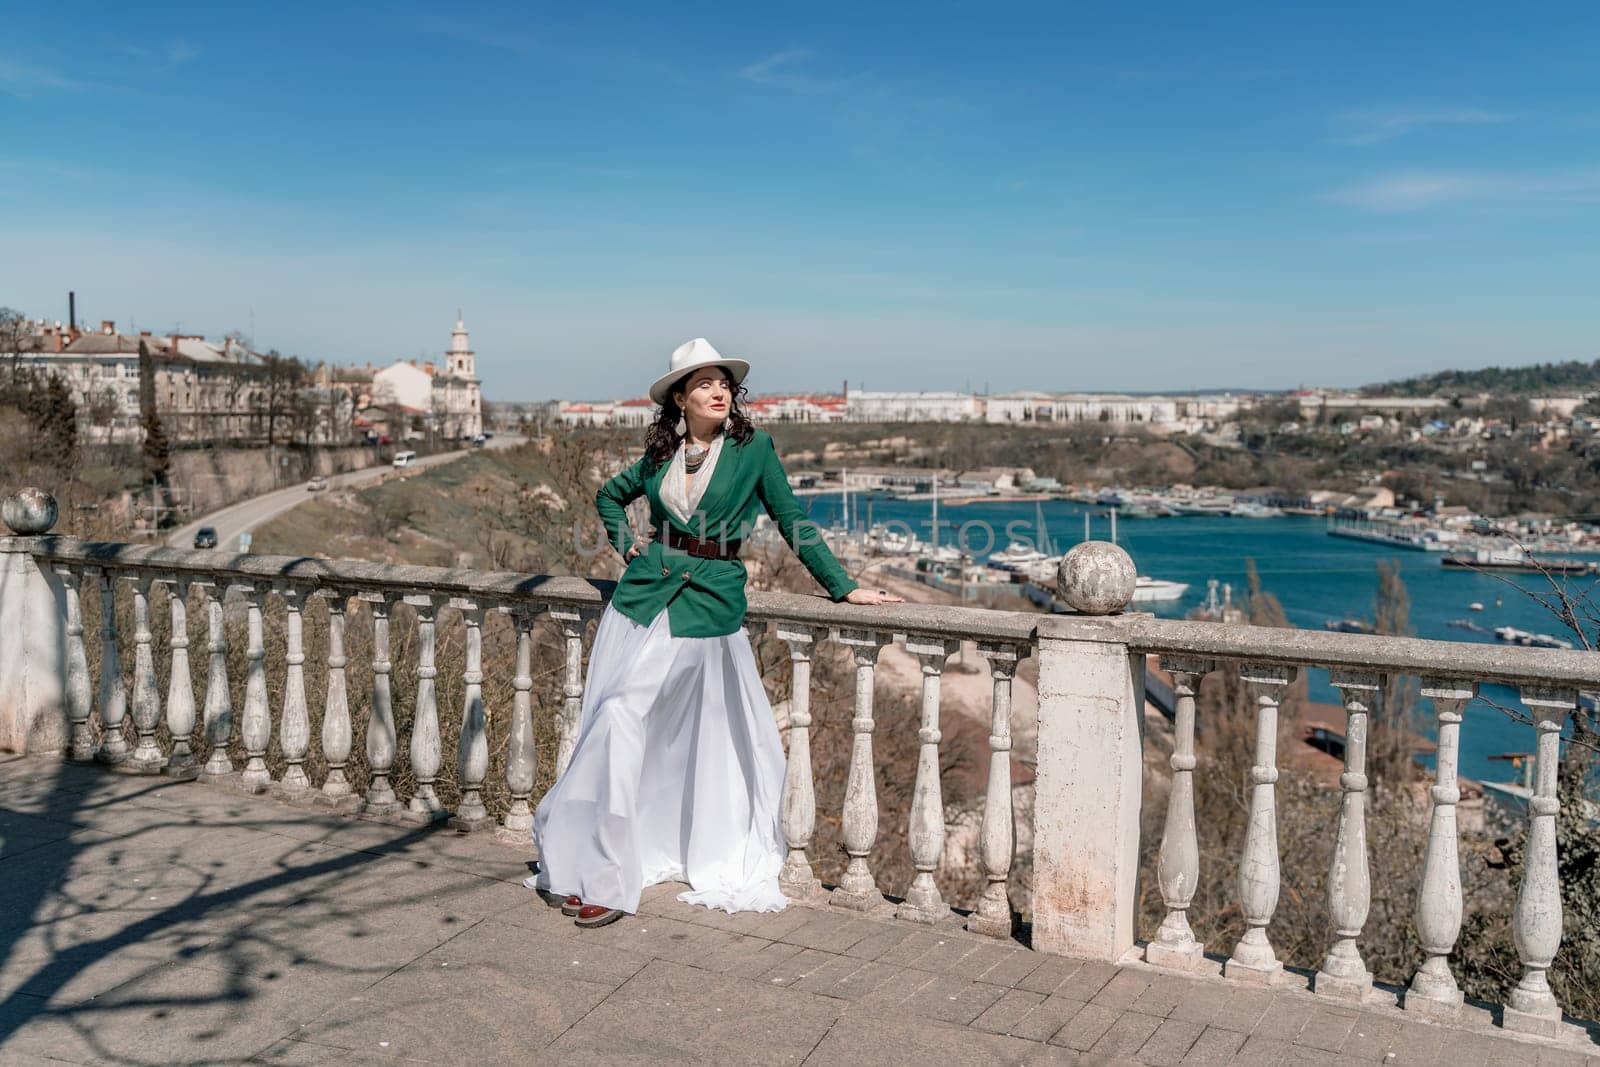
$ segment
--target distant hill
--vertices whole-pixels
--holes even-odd
[[[1487,394],[1504,395],[1529,395],[1542,394],[1579,395],[1600,390],[1600,359],[1591,363],[1574,360],[1517,367],[1492,367],[1468,371],[1447,371],[1363,387],[1362,395],[1415,397]]]

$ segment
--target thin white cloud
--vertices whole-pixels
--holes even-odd
[[[801,69],[814,55],[808,48],[789,48],[774,52],[740,69],[737,75],[742,79],[756,85],[779,88],[806,94],[828,93],[843,88],[851,79],[818,77]]]
[[[1477,202],[1522,203],[1581,203],[1600,202],[1600,166],[1582,169],[1526,173],[1404,172],[1372,179],[1334,192],[1331,199],[1348,205],[1378,212],[1393,213],[1423,210],[1453,204]]]
[[[78,90],[86,87],[84,83],[44,67],[25,64],[0,55],[0,91],[14,96],[23,97],[42,90]]]
[[[1365,110],[1346,111],[1335,117],[1342,132],[1339,142],[1351,145],[1369,145],[1387,141],[1429,128],[1445,127],[1501,125],[1515,121],[1519,116],[1513,112],[1467,107],[1429,109]]]

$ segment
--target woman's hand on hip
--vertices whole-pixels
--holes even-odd
[[[904,602],[904,598],[880,588],[872,588],[858,587],[847,594],[844,600],[848,603],[860,605],[875,605]]]

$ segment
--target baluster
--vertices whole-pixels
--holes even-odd
[[[829,902],[858,910],[869,910],[883,901],[868,860],[878,832],[878,816],[872,748],[873,714],[873,690],[876,659],[887,638],[873,631],[836,629],[832,633],[833,639],[851,649],[856,665],[855,712],[852,722],[853,742],[842,821],[843,845],[850,859],[840,885],[831,895]]]
[[[136,747],[121,769],[140,774],[158,773],[165,765],[165,758],[156,738],[156,731],[161,719],[161,703],[155,676],[150,620],[149,599],[153,578],[147,574],[142,573],[129,577],[132,586],[135,632],[135,664],[132,690],[131,711],[137,734]]]
[[[246,763],[241,775],[241,782],[253,791],[263,791],[270,785],[271,779],[265,760],[271,734],[271,721],[266,684],[263,609],[265,590],[252,585],[244,584],[235,586],[244,596],[247,608],[246,686],[241,721],[241,739],[245,749]]]
[[[346,601],[347,593],[331,589],[325,594],[329,613],[326,694],[321,733],[323,755],[328,767],[321,793],[323,799],[334,806],[341,806],[354,792],[346,774],[346,769],[353,745],[352,725],[349,712],[346,676],[347,657],[345,647]]]
[[[820,889],[821,883],[814,875],[807,854],[815,829],[815,788],[810,745],[812,718],[810,707],[812,649],[824,633],[793,623],[781,621],[777,624],[777,636],[788,648],[792,671],[786,775],[780,805],[781,823],[788,851],[779,878],[780,889],[786,897],[797,900],[807,900]]]
[[[1416,922],[1426,959],[1415,974],[1402,1001],[1406,1010],[1443,1019],[1454,1019],[1463,1004],[1463,995],[1452,973],[1448,959],[1460,931],[1463,912],[1463,900],[1458,853],[1456,807],[1460,799],[1457,777],[1459,734],[1465,705],[1477,696],[1477,683],[1433,678],[1424,682],[1419,695],[1432,701],[1438,721],[1435,783],[1430,792],[1432,803],[1430,827],[1416,904]]]
[[[1194,748],[1196,696],[1203,677],[1216,668],[1211,661],[1181,657],[1163,657],[1162,665],[1172,676],[1175,696],[1174,749],[1169,761],[1172,775],[1158,863],[1158,881],[1167,912],[1154,939],[1146,947],[1146,961],[1154,965],[1192,971],[1203,962],[1204,945],[1197,940],[1186,915],[1196,892],[1199,873],[1199,856],[1194,799],[1193,772],[1197,764]]]
[[[906,639],[905,648],[920,662],[922,682],[919,756],[908,823],[908,844],[916,874],[896,914],[899,918],[931,923],[950,914],[933,878],[944,846],[945,828],[939,758],[940,684],[944,665],[949,656],[960,650],[960,642],[917,636]]]
[[[286,607],[285,633],[286,669],[284,695],[279,727],[281,749],[286,765],[278,788],[287,794],[301,794],[310,789],[310,783],[304,766],[310,745],[310,726],[303,667],[305,661],[303,627],[304,591],[292,585],[281,584],[276,588]]]
[[[1331,684],[1340,691],[1347,718],[1343,773],[1340,778],[1342,797],[1327,885],[1328,903],[1336,940],[1312,982],[1315,993],[1360,1002],[1372,989],[1372,976],[1365,966],[1357,942],[1370,909],[1370,876],[1365,821],[1367,735],[1373,702],[1381,697],[1382,679],[1377,673],[1331,671]]]
[[[472,831],[492,826],[493,822],[481,798],[481,787],[488,770],[487,717],[482,694],[482,622],[485,610],[473,602],[457,601],[466,627],[466,656],[463,676],[464,692],[461,732],[458,744],[458,773],[462,792],[455,817],[450,820],[450,825],[460,831]]]
[[[531,835],[534,816],[530,803],[537,763],[531,704],[533,628],[537,615],[537,609],[518,607],[510,610],[516,633],[516,661],[512,715],[509,731],[506,776],[510,805],[502,821],[502,828],[506,835],[521,844]]]
[[[65,596],[66,616],[66,678],[65,697],[71,729],[70,754],[74,761],[89,761],[95,757],[95,743],[89,724],[92,707],[92,689],[83,634],[84,630],[81,599],[82,586],[89,581],[87,569],[58,563],[54,568],[61,579]]]
[[[559,626],[565,642],[566,659],[556,765],[557,780],[564,774],[576,745],[582,714],[583,683],[582,672],[583,643],[585,621],[592,613],[573,607],[557,607],[551,609],[550,616]]]
[[[234,770],[228,751],[232,735],[233,719],[227,667],[224,598],[227,589],[217,581],[203,582],[208,615],[208,671],[203,723],[204,732],[209,750],[209,757],[202,771],[203,777],[216,778],[232,774]]]
[[[374,593],[363,596],[370,604],[373,632],[372,692],[366,734],[366,748],[370,778],[364,808],[364,814],[381,815],[397,812],[402,809],[391,784],[390,775],[397,750],[390,683],[390,600],[385,593]]]
[[[104,763],[115,766],[127,761],[129,750],[123,732],[123,724],[127,710],[127,692],[122,673],[116,633],[115,572],[103,569],[99,572],[101,612],[100,622],[102,647],[97,698],[102,734],[97,758]]]
[[[415,791],[407,806],[407,821],[427,823],[446,817],[443,806],[436,793],[435,784],[442,761],[442,754],[436,695],[436,608],[433,598],[425,594],[405,596],[404,601],[415,609],[418,635],[418,680],[409,751],[412,771],[416,782]]]
[[[1503,1025],[1508,1029],[1556,1036],[1561,1025],[1561,1010],[1549,986],[1547,972],[1560,945],[1563,921],[1557,862],[1558,775],[1561,728],[1577,704],[1575,690],[1527,685],[1520,696],[1533,714],[1536,740],[1533,795],[1528,800],[1529,823],[1521,881],[1513,915],[1513,939],[1525,971],[1504,1006]]]
[[[191,583],[187,577],[176,576],[168,582],[171,631],[169,640],[170,658],[169,682],[166,703],[166,720],[173,747],[165,768],[168,774],[185,777],[194,776],[196,758],[191,746],[195,724],[195,699],[188,650],[189,642],[187,600]]]
[[[987,884],[980,895],[977,907],[966,923],[967,930],[993,937],[1010,937],[1013,927],[1013,912],[1009,896],[1009,881],[1015,846],[1015,820],[1012,796],[1010,719],[1013,681],[1017,664],[1026,654],[1026,648],[999,642],[979,642],[977,648],[989,661],[992,683],[990,758],[983,819],[980,829],[980,857]]]
[[[1254,762],[1249,774],[1250,790],[1247,834],[1238,875],[1242,914],[1247,927],[1224,966],[1225,976],[1266,983],[1281,973],[1282,965],[1275,955],[1267,933],[1281,889],[1275,803],[1277,719],[1283,692],[1295,678],[1296,669],[1266,665],[1245,664],[1239,674],[1255,698],[1257,709],[1257,731]]]

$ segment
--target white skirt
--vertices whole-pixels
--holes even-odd
[[[743,632],[711,638],[678,638],[671,634],[668,611],[662,610],[647,627],[607,606],[599,623],[586,680],[579,737],[567,770],[539,802],[532,834],[539,853],[539,873],[529,882],[541,890],[635,913],[644,887],[673,880],[691,885],[678,899],[731,912],[781,910],[788,903],[777,886],[784,853],[778,817],[786,758],[748,638]]]

